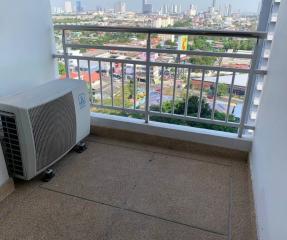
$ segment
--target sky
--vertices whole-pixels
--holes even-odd
[[[154,10],[158,10],[162,5],[167,4],[181,4],[183,10],[187,8],[191,3],[197,6],[199,10],[203,10],[207,8],[212,5],[212,0],[148,0],[154,5]],[[223,8],[225,4],[231,4],[233,11],[239,10],[242,12],[258,12],[259,4],[260,0],[216,0],[217,6],[221,5]],[[113,8],[115,2],[117,2],[120,0],[81,0],[83,7],[88,10],[92,10],[99,6],[105,8]],[[131,10],[141,12],[142,0],[124,0],[127,4],[128,10]],[[52,7],[63,7],[65,0],[50,0]]]

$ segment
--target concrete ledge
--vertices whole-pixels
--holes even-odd
[[[104,114],[96,113],[91,113],[91,122],[92,126],[104,127],[130,131],[140,133],[169,138],[179,140],[209,145],[247,152],[251,151],[252,143],[252,139],[246,138],[238,138],[236,134],[221,132],[212,130],[202,129],[184,126],[162,123],[155,122],[151,122],[147,124],[142,120],[124,117],[108,115]]]
[[[14,183],[13,179],[11,178],[9,179],[1,186],[0,187],[0,202],[4,200],[7,197],[15,190]]]
[[[217,152],[229,152],[227,155],[231,156],[238,153],[245,158],[250,150],[252,145],[251,139],[240,139],[234,134],[214,131],[210,130],[193,128],[162,123],[152,122],[145,124],[143,120],[129,118],[95,113],[91,113],[92,134],[100,136],[121,139],[143,143],[162,145],[167,144],[169,145],[165,147],[174,148],[173,145],[177,145],[178,147],[183,148],[189,144],[189,147],[193,149],[203,149],[198,145],[209,145],[208,149],[211,149]],[[167,142],[165,139],[173,140],[173,144]],[[159,141],[166,142],[162,144]],[[156,137],[158,141],[155,141]],[[178,142],[178,144],[174,143]]]

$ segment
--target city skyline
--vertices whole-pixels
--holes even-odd
[[[214,0],[206,0],[202,1],[198,0],[194,1],[188,0],[176,0],[178,1],[170,0],[149,0],[148,2],[153,4],[153,10],[158,11],[162,5],[167,4],[180,4],[183,10],[187,9],[190,4],[193,4],[197,6],[199,10],[204,10],[213,5]],[[243,0],[239,1],[235,0],[216,0],[216,5],[217,9],[220,5],[222,9],[226,4],[231,4],[234,10],[234,11],[249,12],[258,12],[258,9],[260,0],[256,0],[251,2],[248,0]],[[81,0],[83,7],[88,10],[94,10],[98,7],[106,8],[106,9],[110,8],[114,8],[115,3],[120,0],[106,0],[104,5],[101,0]],[[130,10],[138,12],[142,12],[142,0],[125,0],[128,10]],[[52,7],[63,7],[65,0],[50,0]],[[72,0],[73,4],[76,1]]]

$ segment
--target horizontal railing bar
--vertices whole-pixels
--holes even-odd
[[[216,66],[201,65],[189,64],[170,63],[156,62],[150,62],[150,66],[163,66],[168,67],[189,68],[204,70],[215,71],[231,72],[244,73],[249,73],[251,69],[245,69],[231,68]],[[67,58],[70,59],[88,60],[95,61],[111,62],[118,63],[134,64],[141,65],[146,65],[146,61],[121,59],[108,58],[96,57],[76,56],[68,55]],[[64,58],[64,55],[56,54],[55,53],[54,58]],[[261,69],[260,72],[261,74]]]
[[[60,30],[83,31],[90,31],[113,32],[124,32],[135,33],[158,34],[165,34],[188,35],[212,36],[238,37],[241,38],[266,38],[267,34],[266,32],[254,31],[255,32],[249,31],[237,31],[215,30],[203,30],[180,28],[146,28],[130,27],[108,26],[86,25],[54,25],[54,30]]]
[[[102,46],[96,45],[78,44],[66,44],[66,47],[75,48],[73,49],[77,48],[92,49],[111,50],[125,51],[138,52],[145,52],[146,50],[146,48],[139,48],[129,47],[111,46]]]
[[[179,119],[183,120],[196,122],[208,124],[219,125],[223,126],[232,127],[238,128],[240,124],[238,123],[234,123],[230,122],[226,123],[225,121],[215,120],[200,118],[189,116],[180,115],[176,114],[167,113],[163,113],[152,111],[150,111],[150,115],[153,116],[165,117],[168,118]]]
[[[226,67],[214,66],[203,65],[189,64],[169,63],[157,62],[151,62],[150,65],[153,66],[160,66],[171,67],[186,68],[190,68],[204,70],[220,71],[227,72],[248,73],[250,72],[250,69],[229,68]]]
[[[198,56],[208,56],[221,57],[236,58],[251,59],[253,55],[254,54],[242,54],[236,53],[218,52],[214,52],[195,50],[186,50],[188,51],[180,50],[162,49],[151,49],[151,52],[158,53],[177,54],[193,55]]]
[[[193,55],[198,56],[208,56],[221,57],[236,58],[251,59],[253,55],[254,54],[242,54],[236,53],[218,52],[214,52],[195,50],[191,50],[185,51],[181,50],[163,49],[151,49],[150,52],[156,53],[177,54]],[[66,44],[66,47],[77,49],[79,48],[88,49],[112,50],[122,51],[139,52],[145,52],[148,50],[145,48],[128,47],[116,46],[111,46],[107,45],[103,46],[98,45],[80,44]]]
[[[255,74],[260,75],[265,75],[269,72],[267,70],[263,70],[257,69],[256,71],[255,69]]]
[[[254,126],[249,125],[245,125],[244,128],[248,130],[255,130],[256,127]]]
[[[235,127],[235,128],[239,127],[239,123],[234,123],[230,122],[226,123],[225,121],[214,120],[199,118],[199,119],[195,117],[180,115],[177,114],[163,113],[151,111],[149,112],[151,116],[156,116],[169,118],[187,120],[185,121],[190,121],[208,124],[212,124],[230,127]],[[126,112],[129,113],[133,113],[144,114],[145,112],[146,111],[135,109],[125,108],[113,106],[109,106],[96,104],[92,104],[93,107],[96,107],[102,109],[108,109]],[[252,129],[252,127],[250,126],[246,126],[246,129]]]
[[[97,104],[92,104],[93,107],[95,107],[103,109],[107,109],[121,111],[125,112],[132,113],[144,114],[145,112],[144,110],[134,109],[129,108],[125,108],[114,106],[101,105]]]
[[[142,65],[146,65],[146,61],[136,60],[119,59],[109,58],[95,57],[79,56],[75,56],[69,55],[65,57],[67,57],[69,59],[74,59],[96,61],[108,62],[119,63],[133,64]],[[60,54],[56,54],[52,56],[55,58],[63,58],[66,56]]]
[[[184,51],[182,50],[162,49],[151,49],[151,52],[157,53],[176,54],[194,55],[197,56],[206,56],[223,57],[236,58],[251,59],[253,55],[251,54],[240,54],[236,53],[216,52],[203,51],[195,50]],[[103,46],[97,45],[77,44],[66,44],[66,47],[74,48],[75,49],[79,48],[90,49],[113,50],[121,51],[140,52],[145,52],[148,50],[145,48],[125,47],[117,46],[107,46],[109,45]]]

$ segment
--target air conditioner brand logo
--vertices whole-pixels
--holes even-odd
[[[82,93],[78,96],[78,100],[80,108],[81,109],[85,107],[86,107],[87,103],[86,97],[84,93]]]

